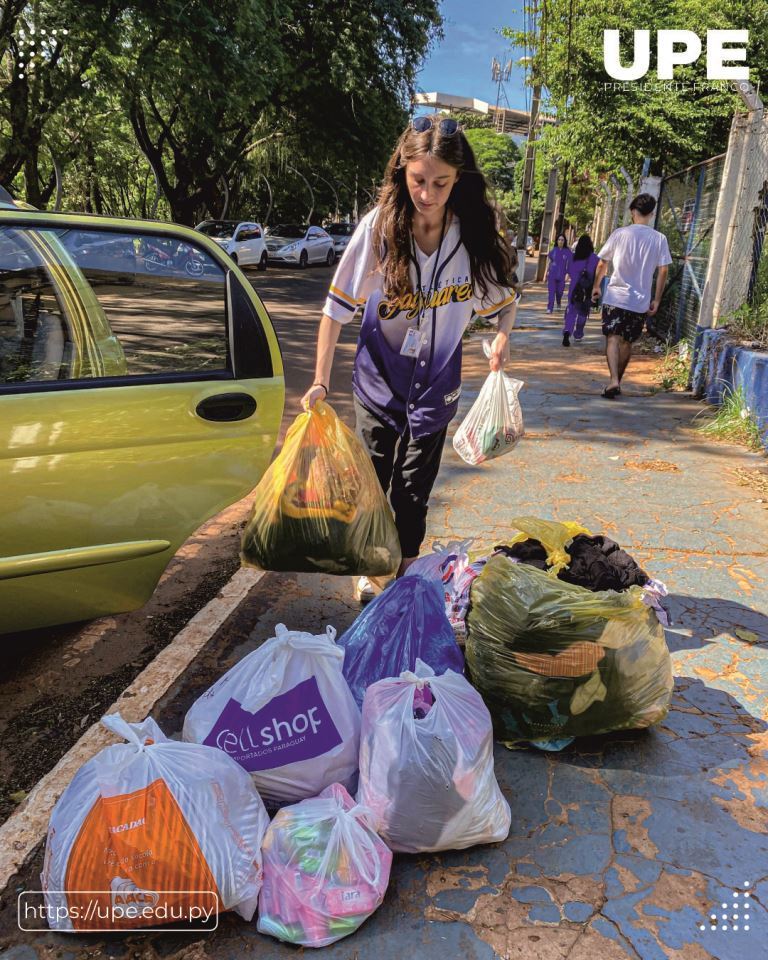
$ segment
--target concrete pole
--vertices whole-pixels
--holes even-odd
[[[545,273],[549,252],[554,242],[553,233],[556,196],[557,192],[557,177],[558,173],[557,166],[553,165],[549,173],[547,193],[540,240],[536,278],[537,282],[542,281]]]
[[[631,224],[631,214],[629,208],[631,201],[631,199],[634,195],[634,182],[623,165],[620,167],[620,171],[626,182],[627,186],[627,191],[624,209],[623,221],[623,225]]]
[[[520,213],[516,245],[517,249],[520,281],[524,282],[525,271],[524,267],[527,243],[528,229],[535,163],[535,144],[534,137],[541,93],[541,84],[536,84],[533,89],[523,179]]]
[[[737,227],[736,218],[739,199],[744,183],[744,178],[747,171],[749,148],[748,124],[745,124],[745,115],[737,113],[733,116],[724,169],[719,192],[706,277],[701,299],[697,324],[702,327],[716,327],[723,307],[725,284],[733,279],[725,276],[734,235]]]
[[[619,182],[615,175],[611,174],[610,179],[612,185],[615,191],[611,223],[611,232],[617,228],[621,196],[621,187]]]
[[[606,229],[609,225],[613,204],[613,198],[607,184],[601,180],[600,184],[605,197],[605,207],[603,216],[601,218],[600,228],[601,232],[595,244],[596,249],[603,244],[608,235],[608,230]]]

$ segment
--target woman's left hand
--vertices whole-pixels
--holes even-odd
[[[489,364],[491,371],[495,372],[503,369],[507,357],[508,335],[502,332],[498,332],[491,344],[491,355],[489,359]]]

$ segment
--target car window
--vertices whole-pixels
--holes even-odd
[[[253,239],[257,239],[261,237],[261,232],[258,228],[249,227],[245,228],[241,228],[237,235],[237,240],[241,242]]]
[[[198,225],[197,230],[215,239],[230,239],[233,235],[238,223],[237,221],[206,221]]]
[[[280,237],[290,239],[304,239],[306,232],[305,228],[294,224],[278,224],[270,229],[270,234],[275,237]]]
[[[351,236],[354,232],[355,227],[353,224],[341,223],[333,223],[326,228],[326,232],[333,236]]]
[[[137,233],[60,229],[3,228],[0,232],[0,384],[77,379],[98,376],[142,376],[164,374],[203,374],[228,370],[228,357],[225,271],[204,249],[168,236]]]
[[[3,229],[0,233],[0,385],[34,381],[54,380],[70,376],[76,351],[74,329],[57,285],[53,280],[39,244],[35,243],[21,231]]]

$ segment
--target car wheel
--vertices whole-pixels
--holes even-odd
[[[259,259],[258,269],[262,271],[267,270],[268,256],[266,251],[264,251],[261,256],[260,261]]]
[[[335,262],[336,258],[334,248],[330,248],[328,252],[326,259],[326,264],[331,267]]]
[[[308,255],[306,250],[302,250],[299,259],[299,267],[304,270],[308,264]]]

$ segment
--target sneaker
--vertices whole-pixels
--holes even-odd
[[[354,593],[355,599],[364,605],[382,593],[385,588],[394,580],[394,576],[373,577],[361,576],[355,582]]]
[[[553,311],[552,309],[547,309],[546,313],[550,315],[554,312]]]
[[[568,332],[564,332],[562,342],[562,346],[565,347],[569,347],[570,345],[570,335]]]
[[[369,578],[365,576],[361,576],[355,581],[354,592],[354,597],[360,604],[364,605],[373,600],[376,595],[374,587]]]

